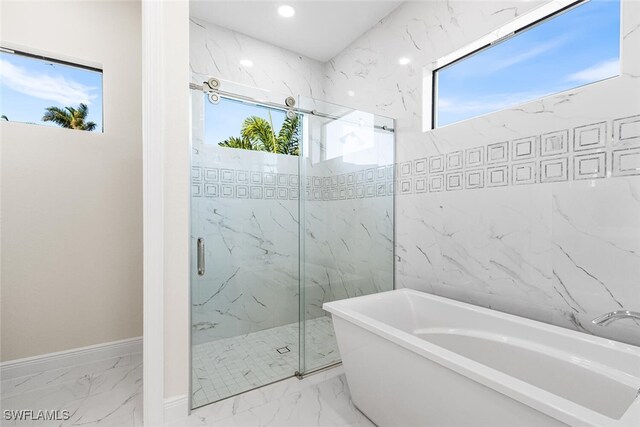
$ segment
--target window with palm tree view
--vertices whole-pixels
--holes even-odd
[[[222,98],[218,104],[212,104],[207,101],[205,111],[205,142],[209,144],[216,144],[222,147],[268,152],[295,156],[299,155],[299,145],[301,122],[301,117],[296,114],[288,117],[285,111],[256,104],[252,104],[232,99]]]
[[[102,70],[50,59],[8,49],[0,48],[0,120],[60,127],[70,129],[99,132],[103,132],[102,107]]]

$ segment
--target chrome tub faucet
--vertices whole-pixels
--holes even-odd
[[[605,326],[610,323],[614,321],[626,318],[640,319],[640,312],[629,311],[625,310],[616,310],[599,316],[592,320],[592,323],[601,326]]]

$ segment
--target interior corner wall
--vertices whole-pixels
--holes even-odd
[[[191,17],[190,22],[190,64],[192,72],[236,83],[271,91],[277,94],[296,96],[300,95],[320,99],[324,98],[322,83],[324,64],[304,56],[202,20]],[[242,67],[240,61],[248,58],[254,63],[254,67]]]
[[[0,41],[47,53],[54,58],[60,56],[101,64],[103,68],[104,105],[104,133],[80,131],[1,121],[1,256],[1,360],[5,361],[140,336],[142,332],[142,201],[141,86],[141,49],[140,4],[136,2],[67,1],[63,2],[3,1],[0,28]]]

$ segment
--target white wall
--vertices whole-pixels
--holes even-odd
[[[622,76],[428,132],[422,132],[423,68],[535,7],[539,2],[407,2],[331,61],[326,92],[334,100],[396,118],[397,142],[396,249],[396,285],[430,292],[602,336],[639,344],[636,324],[624,320],[604,328],[591,325],[592,317],[622,307],[632,310],[639,300],[640,252],[640,147],[640,85],[636,82],[640,71],[640,3],[624,0],[622,16]],[[533,137],[539,145],[546,133],[559,131],[566,137],[567,152],[542,157],[539,148],[526,160],[510,158],[494,163],[509,172],[508,186],[491,187],[486,152],[488,145],[508,141],[511,150],[519,138]],[[483,163],[438,171],[415,169],[440,156],[466,154],[469,149],[485,150]],[[579,127],[595,124],[606,127],[600,147],[580,147]],[[602,178],[590,179],[579,175],[578,163],[587,158],[600,163]],[[517,167],[532,167],[533,183],[517,184],[512,181]],[[470,169],[477,169],[485,182],[476,189],[464,182]],[[564,166],[562,177],[552,179],[544,173],[549,162]],[[438,191],[435,181],[462,178],[462,185]],[[403,68],[397,61],[403,55],[413,61]],[[624,152],[628,166],[621,166],[619,155]],[[346,94],[349,89],[357,93],[352,100]]]
[[[164,333],[164,398],[187,394],[189,381],[188,363],[189,349],[189,216],[190,114],[189,67],[189,31],[188,2],[184,0],[164,2],[162,6],[162,27],[163,39],[159,41],[163,47],[162,88],[164,100],[163,105],[164,114],[161,119],[164,150],[164,180],[163,184],[164,198]]]
[[[142,259],[141,114],[140,5],[136,2],[98,2],[76,1],[64,2],[2,1],[0,41],[47,53],[51,57],[76,58],[81,62],[102,63],[104,92],[104,133],[94,133],[10,122],[0,122],[2,167],[2,236],[1,341],[3,361],[111,341],[140,336],[142,331]]]

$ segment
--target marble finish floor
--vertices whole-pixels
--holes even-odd
[[[193,391],[192,400],[196,408],[294,375],[299,369],[299,327],[298,322],[282,326],[235,337],[218,340],[196,345],[193,349],[193,369],[192,373]],[[306,355],[307,371],[319,367],[339,361],[339,355],[330,316],[323,316],[306,321]]]
[[[274,415],[275,425],[371,425],[351,404],[347,386],[340,367],[309,376],[301,381],[296,378],[291,378],[242,394],[238,393],[291,376],[298,368],[298,323],[194,347],[194,356],[198,355],[199,378],[194,375],[194,383],[200,386],[198,393],[206,399],[219,399],[235,394],[235,396],[196,410],[190,417],[174,425],[236,425],[271,425],[269,414]],[[62,369],[50,370],[12,379],[2,379],[0,386],[0,410],[68,411],[69,419],[58,421],[29,420],[19,421],[1,419],[0,425],[5,426],[142,426],[142,353],[136,353]],[[307,350],[309,366],[321,366],[339,359],[330,317],[321,317],[307,321]],[[280,354],[275,350],[286,346],[291,351]],[[204,405],[208,400],[199,400]]]
[[[45,371],[34,375],[2,381],[1,410],[68,410],[70,415],[67,421],[0,421],[1,426],[87,426],[132,427],[142,426],[142,354],[134,354],[129,356],[109,359],[68,369]],[[372,427],[373,425],[352,403],[342,366],[338,366],[306,377],[302,380],[291,378],[235,396],[195,410],[189,417],[167,424],[172,427],[211,426],[229,427],[296,426],[355,426]]]
[[[106,359],[69,368],[44,371],[21,377],[2,380],[0,386],[1,395],[0,404],[2,412],[1,426],[67,426],[90,425],[113,426],[142,426],[142,353],[137,353],[124,356]],[[69,418],[61,421],[26,420],[22,421],[6,420],[3,415],[5,410],[68,411]]]
[[[194,410],[188,418],[170,424],[171,427],[194,427],[199,426],[234,427],[265,427],[269,426],[286,427],[313,426],[317,427],[332,426],[352,426],[375,427],[353,404],[342,366],[307,376],[302,380],[292,378],[279,382]]]

